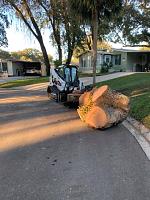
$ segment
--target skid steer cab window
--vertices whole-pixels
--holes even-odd
[[[65,70],[65,81],[67,82],[71,82],[70,69],[71,68],[66,67]]]
[[[71,72],[72,76],[72,82],[76,81],[77,77],[77,70],[74,66],[71,71],[73,72]]]

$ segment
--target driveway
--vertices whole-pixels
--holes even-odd
[[[49,101],[44,90],[10,90],[0,89],[0,199],[5,200],[101,200],[149,200],[150,194],[149,185],[150,187],[150,163],[142,150],[128,130],[121,125],[102,131],[89,128],[81,122],[75,110],[70,109],[53,101]]]

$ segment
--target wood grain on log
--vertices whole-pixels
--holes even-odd
[[[115,91],[113,91],[107,86],[109,85],[105,85],[97,89],[95,89],[89,92],[84,92],[79,99],[79,104],[80,106],[78,110],[77,110],[81,120],[88,124],[90,126],[96,128],[107,128],[112,126],[121,122],[127,117],[129,110],[129,98],[126,96],[122,94]]]

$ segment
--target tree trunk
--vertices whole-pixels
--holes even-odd
[[[94,128],[107,128],[119,123],[123,121],[127,116],[128,115],[130,106],[129,105],[129,98],[126,96],[122,94],[115,91],[113,91],[106,85],[105,85],[97,89],[95,87],[92,91],[86,92],[80,96],[79,100],[79,104],[80,106],[78,110],[77,108],[77,111],[82,121],[83,121],[90,126]]]
[[[98,16],[96,8],[93,10],[92,20],[93,30],[93,49],[92,47],[93,53],[93,60],[92,64],[93,74],[93,87],[95,86],[96,80],[96,71],[97,55],[97,41],[98,25]]]
[[[61,45],[57,44],[58,48],[58,52],[60,65],[62,64],[62,52]]]
[[[38,40],[40,44],[41,50],[43,54],[44,61],[46,68],[47,76],[51,75],[50,74],[50,65],[48,56],[45,46],[43,42],[43,39],[40,37],[38,37]]]
[[[71,62],[72,57],[73,53],[73,50],[68,48],[68,54],[66,64],[68,64],[68,66]]]

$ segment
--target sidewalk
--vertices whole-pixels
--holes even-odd
[[[113,79],[125,76],[134,74],[134,72],[120,72],[116,73],[107,75],[99,76],[96,77],[96,82],[100,82]],[[15,89],[23,89],[33,91],[37,90],[46,91],[46,90],[48,83],[47,81],[46,83],[42,83],[29,85],[25,86],[18,87]],[[92,82],[93,78],[91,77],[82,77],[84,78],[80,78],[80,81],[84,83],[84,85],[88,85],[93,83]]]
[[[101,76],[97,76],[96,78],[96,82],[101,82],[117,78],[125,76],[134,74],[136,72],[118,72],[116,73],[110,74]],[[79,79],[85,84],[83,85],[86,85],[92,84],[93,77],[84,77],[82,78]]]

